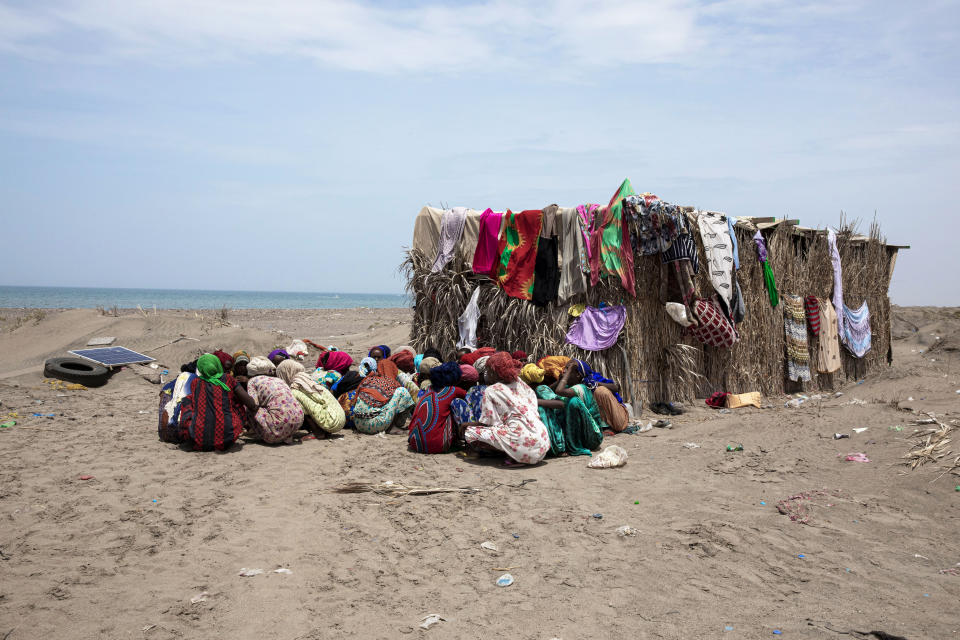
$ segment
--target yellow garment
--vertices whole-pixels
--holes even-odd
[[[545,371],[535,364],[530,363],[523,366],[520,373],[521,379],[530,385],[536,385],[543,382]]]
[[[294,397],[302,407],[305,413],[311,417],[317,424],[321,428],[329,433],[336,433],[344,427],[346,420],[344,410],[330,392],[322,393],[307,393],[295,387],[292,391]]]
[[[568,310],[568,314],[573,317],[578,317],[585,311],[586,307],[586,303],[579,303],[570,306]]]
[[[539,360],[537,364],[544,370],[545,375],[554,379],[559,379],[562,375],[565,367],[570,362],[570,358],[563,356],[547,356]]]

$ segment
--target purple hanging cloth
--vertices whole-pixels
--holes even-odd
[[[589,351],[598,351],[606,349],[614,345],[626,321],[626,309],[623,305],[604,307],[603,309],[588,306],[572,325],[566,336],[567,342]]]

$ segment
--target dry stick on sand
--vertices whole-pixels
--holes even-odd
[[[478,488],[464,487],[430,487],[410,486],[399,483],[388,482],[378,483],[354,482],[342,485],[333,490],[338,493],[360,493],[371,492],[380,495],[389,495],[393,496],[406,495],[427,495],[441,493],[462,493],[473,494],[479,492]]]
[[[949,436],[955,427],[939,421],[931,413],[925,413],[939,428],[932,428],[919,432],[913,436],[917,440],[909,452],[902,457],[907,460],[903,464],[915,469],[928,462],[936,462],[953,452],[946,447],[951,441]],[[953,466],[948,471],[956,467],[956,459]]]

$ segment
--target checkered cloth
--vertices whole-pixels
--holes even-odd
[[[687,329],[689,333],[703,343],[719,348],[730,348],[738,341],[739,337],[734,327],[724,316],[722,311],[717,303],[711,300],[701,298],[696,301],[695,305],[696,313],[700,320],[700,325],[696,327],[691,327]]]

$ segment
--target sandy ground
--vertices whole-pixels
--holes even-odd
[[[785,409],[786,398],[768,398],[771,409],[742,409],[725,414],[696,405],[670,429],[608,439],[628,449],[630,460],[622,469],[590,470],[584,457],[550,459],[535,468],[504,468],[496,460],[410,454],[402,437],[347,436],[277,448],[250,443],[225,453],[189,453],[156,440],[157,386],[130,370],[120,371],[100,390],[56,391],[40,375],[44,359],[104,334],[131,348],[153,349],[182,335],[198,338],[152,351],[171,371],[200,348],[266,350],[295,336],[361,351],[373,343],[406,343],[408,310],[233,311],[226,327],[188,311],[106,318],[87,310],[49,312],[42,318],[24,311],[0,311],[0,418],[17,411],[18,425],[0,431],[0,638],[260,639],[381,638],[770,638],[858,638],[841,632],[880,630],[913,639],[960,637],[960,575],[940,571],[960,566],[960,479],[930,465],[911,472],[898,465],[920,411],[933,411],[945,421],[958,417],[960,313],[955,309],[896,309],[895,364],[875,378],[836,389],[844,395]],[[332,492],[342,482],[389,480],[427,486],[476,487],[477,493],[393,498]],[[826,491],[807,503],[810,524],[800,524],[777,512],[778,499],[815,490]],[[432,612],[446,619],[425,632],[418,622]],[[844,462],[837,454],[866,452],[871,463]],[[511,587],[494,586],[507,567],[515,579]],[[260,576],[240,577],[240,568],[265,569]],[[621,524],[638,530],[635,536],[616,535]],[[726,453],[730,443],[743,443],[743,453]],[[56,413],[55,419],[29,417],[32,412]],[[834,431],[852,434],[850,439],[833,440]],[[498,546],[496,553],[480,547],[485,540]]]

